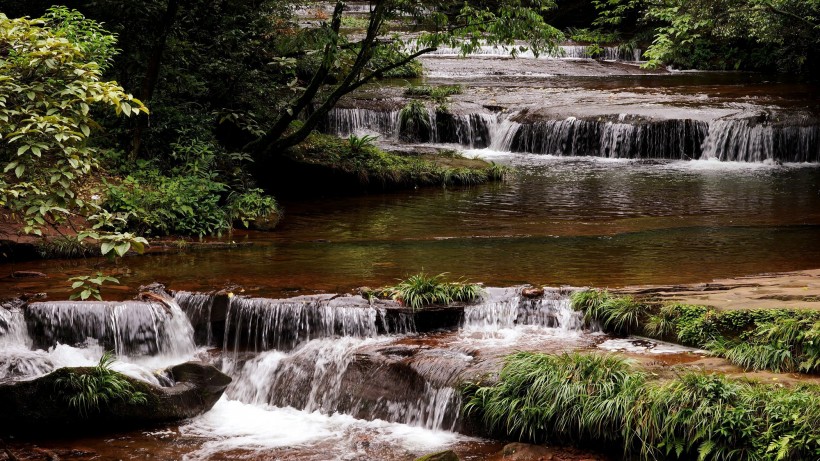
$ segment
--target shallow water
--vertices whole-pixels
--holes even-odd
[[[545,156],[473,151],[468,153],[519,168],[505,183],[445,190],[433,188],[394,193],[285,202],[285,219],[275,233],[246,235],[256,246],[216,252],[195,252],[127,258],[115,265],[101,259],[31,262],[13,265],[14,270],[39,270],[53,275],[47,279],[1,279],[0,290],[10,295],[19,291],[48,291],[60,300],[68,288],[64,278],[101,269],[117,272],[126,287],[109,289],[108,297],[130,297],[139,285],[159,280],[176,289],[210,290],[234,283],[261,294],[347,291],[362,285],[379,286],[416,271],[444,272],[501,287],[520,283],[610,286],[702,282],[713,278],[816,268],[820,259],[820,169],[812,165],[770,165],[705,161],[661,162],[615,161],[591,158],[553,158]]]

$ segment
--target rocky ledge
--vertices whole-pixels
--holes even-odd
[[[82,373],[90,371],[85,368],[63,368],[33,380],[0,383],[0,406],[3,410],[3,416],[0,420],[0,431],[3,435],[36,433],[48,428],[57,428],[64,433],[71,432],[107,431],[151,426],[190,418],[210,410],[221,396],[232,379],[212,366],[197,362],[188,362],[167,368],[166,373],[175,383],[169,387],[160,387],[126,377],[136,389],[146,396],[145,402],[136,404],[113,400],[107,404],[101,404],[99,409],[84,416],[68,404],[66,398],[55,391],[59,379],[64,378],[70,373]]]

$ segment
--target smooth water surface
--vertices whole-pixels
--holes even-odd
[[[129,297],[139,284],[161,280],[172,288],[215,289],[232,283],[267,294],[318,291],[346,291],[362,285],[379,286],[420,270],[435,273],[446,272],[499,287],[522,283],[616,286],[643,284],[700,282],[722,277],[815,268],[820,264],[820,170],[817,166],[750,164],[709,161],[675,162],[616,161],[592,158],[559,159],[545,156],[473,151],[467,153],[517,167],[505,183],[444,190],[437,188],[356,197],[324,198],[284,203],[285,217],[276,232],[250,235],[256,246],[226,251],[194,252],[127,258],[114,269],[129,288],[120,292]],[[5,291],[63,291],[61,278],[113,265],[103,260],[90,260],[35,262],[14,265],[15,270],[32,269],[54,274],[54,278],[22,282],[5,279]]]

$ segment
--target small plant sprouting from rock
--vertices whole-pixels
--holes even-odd
[[[55,384],[58,395],[63,398],[70,407],[76,410],[83,417],[88,417],[91,412],[99,412],[102,406],[117,401],[123,402],[133,405],[147,404],[147,398],[145,394],[135,389],[134,385],[125,377],[110,368],[115,359],[114,355],[109,352],[105,352],[99,361],[98,365],[87,371],[81,371],[69,370],[65,376],[58,379]]]
[[[467,283],[462,280],[451,282],[444,281],[445,273],[433,276],[421,272],[401,281],[397,285],[383,289],[382,294],[399,301],[415,310],[429,305],[447,305],[457,302],[474,302],[480,299],[485,291],[480,285]]]
[[[92,297],[100,302],[102,299],[100,288],[106,283],[120,284],[120,281],[114,277],[105,275],[98,271],[95,276],[80,276],[69,278],[69,282],[73,282],[71,287],[73,291],[70,297],[71,300],[79,299],[84,301]]]

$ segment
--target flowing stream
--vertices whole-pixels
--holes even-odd
[[[118,352],[114,369],[162,387],[173,384],[158,369],[190,359],[211,361],[235,380],[213,410],[167,431],[127,433],[120,438],[153,453],[170,452],[181,459],[359,459],[363,455],[388,460],[403,460],[442,448],[454,448],[464,453],[478,453],[495,443],[458,433],[464,428],[460,383],[497,373],[505,355],[517,350],[562,351],[595,348],[607,338],[584,327],[580,314],[570,309],[567,289],[548,289],[535,297],[523,297],[521,287],[488,289],[482,302],[462,308],[454,322],[421,334],[412,314],[396,305],[379,301],[373,304],[357,296],[307,296],[284,299],[255,298],[217,293],[179,292],[161,302],[40,302],[0,309],[0,380],[31,379],[63,366],[92,366],[106,348]],[[90,438],[96,456],[120,456],[121,446]],[[684,349],[668,351],[689,354]]]
[[[283,198],[286,218],[274,234],[235,233],[229,240],[253,239],[254,245],[224,252],[172,253],[127,259],[112,269],[130,288],[107,291],[106,299],[127,299],[138,285],[161,281],[177,291],[163,302],[44,302],[0,307],[0,380],[32,379],[64,366],[94,366],[105,349],[117,352],[116,370],[159,386],[173,384],[159,369],[188,360],[203,360],[218,366],[235,380],[212,411],[174,427],[75,441],[90,452],[68,459],[128,459],[138,452],[162,459],[409,460],[436,449],[453,448],[467,459],[483,459],[500,444],[470,436],[458,387],[462,382],[497,374],[505,355],[519,350],[559,352],[600,348],[640,356],[666,357],[672,363],[697,359],[698,353],[667,344],[610,338],[586,326],[568,304],[569,289],[549,289],[534,298],[524,296],[520,285],[613,286],[702,282],[713,278],[814,268],[820,263],[820,102],[816,84],[735,73],[690,73],[640,70],[641,51],[605,47],[602,61],[590,60],[588,48],[568,43],[557,52],[537,57],[525,52],[516,60],[505,59],[503,50],[485,46],[466,59],[455,58],[456,50],[443,48],[423,60],[426,76],[412,85],[459,84],[464,90],[443,104],[425,99],[427,131],[410,140],[401,116],[407,82],[384,82],[360,89],[331,111],[322,129],[338,136],[377,134],[383,148],[415,152],[448,149],[517,168],[505,182],[460,189],[427,189],[352,197]],[[448,272],[493,286],[483,301],[449,317],[437,317],[438,326],[395,306],[344,294],[362,285],[383,286],[420,269],[430,273]],[[98,258],[20,263],[7,269],[47,272],[49,279],[0,279],[0,293],[45,292],[52,299],[66,299],[68,288],[58,281],[112,264]],[[67,442],[37,441],[44,447],[63,448]],[[353,4],[352,11],[367,15],[367,4]]]

